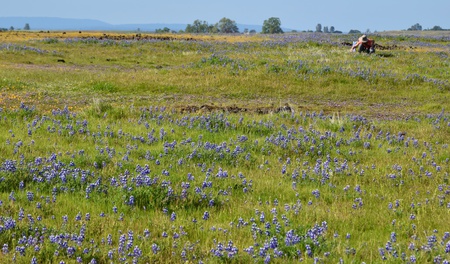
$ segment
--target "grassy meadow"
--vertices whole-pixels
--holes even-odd
[[[450,263],[450,185],[449,181],[450,101],[450,34],[439,35],[429,32],[387,32],[371,35],[379,46],[375,55],[351,53],[349,44],[359,36],[306,33],[275,35],[165,35],[107,32],[0,32],[0,263],[382,263]]]

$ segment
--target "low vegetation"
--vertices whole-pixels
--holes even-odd
[[[387,34],[374,36],[379,46],[376,55],[351,53],[348,45],[357,36],[308,33],[273,35],[145,35],[106,33],[9,33],[0,33],[0,154],[0,262],[35,263],[251,263],[314,263],[400,263],[446,263],[450,262],[449,137],[449,37],[423,33],[419,36]]]

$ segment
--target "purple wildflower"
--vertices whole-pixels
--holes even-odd
[[[207,211],[205,211],[202,218],[204,220],[208,220],[210,216],[209,212]]]

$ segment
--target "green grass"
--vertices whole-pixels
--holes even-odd
[[[449,181],[449,123],[448,42],[425,36],[377,36],[377,42],[386,46],[396,44],[399,48],[377,52],[388,56],[369,56],[352,53],[339,43],[350,40],[352,36],[301,34],[280,36],[234,36],[238,41],[204,40],[198,35],[196,41],[179,40],[138,42],[65,39],[61,38],[16,40],[20,45],[46,51],[22,48],[15,50],[1,49],[0,108],[0,239],[10,252],[0,253],[0,263],[30,263],[34,256],[39,263],[76,263],[78,256],[84,264],[94,259],[99,263],[119,262],[160,263],[262,263],[269,258],[272,263],[318,262],[329,263],[392,263],[407,262],[414,256],[419,264],[450,259],[448,251]],[[289,233],[301,239],[289,244]],[[13,228],[5,229],[10,220],[16,221]],[[133,256],[136,246],[142,253]],[[292,111],[281,111],[287,104]]]
[[[419,112],[435,112],[439,105],[447,105],[449,87],[448,78],[448,51],[445,46],[431,38],[420,39],[414,49],[410,49],[412,37],[404,39],[379,35],[377,43],[388,46],[396,42],[397,49],[379,52],[380,56],[366,56],[348,52],[348,47],[328,44],[348,41],[349,35],[320,36],[321,42],[303,41],[311,35],[306,34],[295,41],[282,38],[264,41],[254,36],[249,36],[243,41],[232,43],[208,41],[161,41],[149,42],[101,41],[81,41],[76,39],[60,40],[25,40],[23,45],[45,51],[41,53],[26,49],[18,50],[1,50],[4,70],[2,89],[16,94],[26,102],[43,101],[49,107],[64,107],[69,102],[82,108],[87,107],[86,97],[95,97],[117,105],[116,97],[120,96],[138,105],[146,105],[141,100],[159,105],[166,97],[171,105],[182,106],[186,103],[207,104],[213,100],[220,105],[256,106],[262,101],[290,103],[296,107],[305,107],[310,110],[321,111],[326,101],[334,105],[326,107],[327,112],[361,112],[367,115],[391,112],[395,115]],[[66,63],[58,63],[57,58],[63,58]],[[435,46],[422,46],[426,41]]]

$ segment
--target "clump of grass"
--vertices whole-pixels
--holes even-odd
[[[103,100],[96,98],[94,98],[91,106],[88,112],[87,111],[88,115],[92,115],[98,117],[105,117],[110,116],[115,119],[121,119],[125,117],[125,111],[122,107],[118,106],[114,107],[111,103],[106,102]]]
[[[45,39],[41,40],[43,43],[48,44],[54,44],[59,43],[59,39],[55,38],[43,38]]]
[[[118,91],[119,91],[119,89],[114,83],[106,82],[94,82],[91,87],[93,91],[103,93],[114,93]]]

